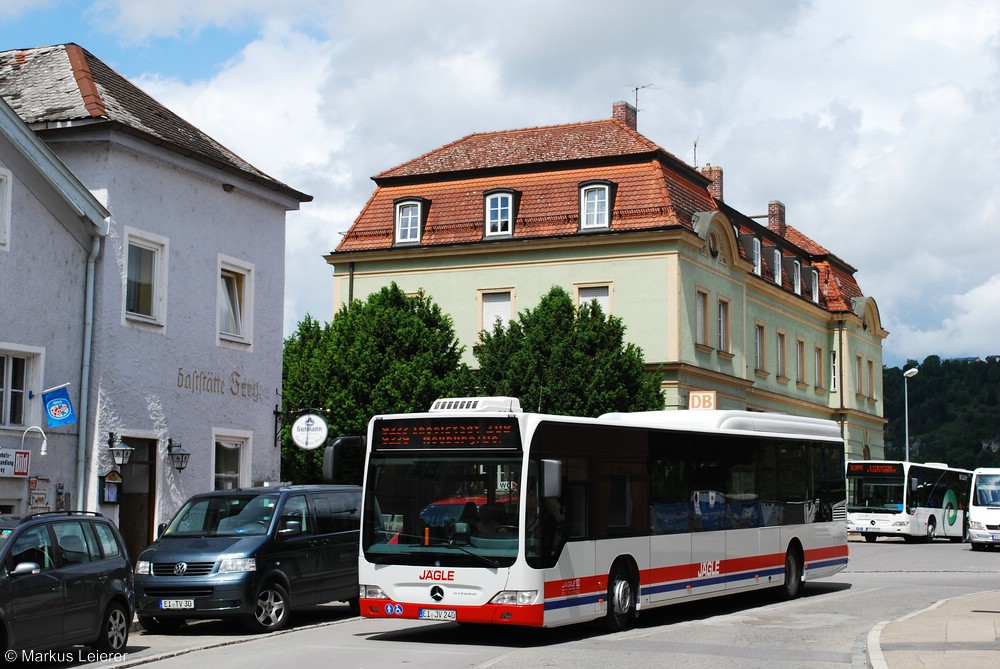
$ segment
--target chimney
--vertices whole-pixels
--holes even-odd
[[[786,233],[785,212],[785,207],[783,203],[779,201],[771,201],[768,205],[768,228],[784,239]]]
[[[624,101],[619,101],[613,104],[613,111],[612,118],[623,123],[633,130],[637,130],[637,111],[635,107],[629,103]]]
[[[712,183],[708,186],[708,190],[712,197],[720,201],[723,201],[723,171],[721,167],[713,166],[708,162],[704,167],[700,168],[700,172],[706,177],[710,179]]]

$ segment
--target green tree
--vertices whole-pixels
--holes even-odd
[[[606,412],[662,409],[664,403],[658,374],[646,372],[641,349],[624,341],[625,328],[620,319],[605,316],[595,301],[576,309],[568,293],[560,287],[553,287],[534,309],[525,310],[505,328],[497,321],[491,330],[482,333],[481,342],[472,349],[480,367],[479,378],[480,394],[518,397],[524,410],[580,416],[596,416]]]
[[[282,431],[282,478],[299,483],[317,482],[322,479],[323,449],[308,451],[297,448],[289,439],[290,422],[306,409],[322,409],[330,427],[330,437],[365,434],[370,416],[382,413],[426,411],[434,399],[445,396],[469,394],[473,381],[472,373],[460,360],[463,350],[455,336],[451,318],[425,295],[408,296],[394,283],[362,301],[356,300],[342,307],[329,324],[322,326],[307,315],[284,345],[282,407],[287,424]],[[359,459],[340,472],[337,482],[360,482],[360,463]]]

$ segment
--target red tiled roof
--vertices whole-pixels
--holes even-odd
[[[408,177],[455,172],[588,159],[617,157],[662,151],[662,149],[620,121],[610,119],[572,124],[472,134],[379,174],[375,178],[376,182],[397,177]]]

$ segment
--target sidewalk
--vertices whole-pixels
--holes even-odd
[[[896,620],[880,623],[870,631],[867,642],[868,664],[873,669],[909,669],[919,667],[930,667],[937,669],[995,667],[1000,663],[1000,590],[974,594],[941,601],[926,609]]]

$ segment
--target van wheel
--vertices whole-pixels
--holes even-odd
[[[145,631],[155,634],[168,634],[176,631],[182,627],[185,621],[181,618],[145,616],[138,616],[138,621]]]
[[[616,632],[626,630],[634,614],[634,589],[627,568],[620,562],[613,567],[608,579],[607,612],[605,619],[605,625],[609,631]]]
[[[123,652],[127,644],[129,633],[130,621],[127,616],[125,608],[119,602],[111,602],[103,617],[99,635],[96,642],[92,644],[93,649],[102,654],[117,654]]]
[[[255,633],[273,632],[282,629],[287,625],[290,614],[289,599],[286,590],[277,583],[268,583],[259,590],[254,602],[254,612],[246,619],[245,623],[249,630]]]

